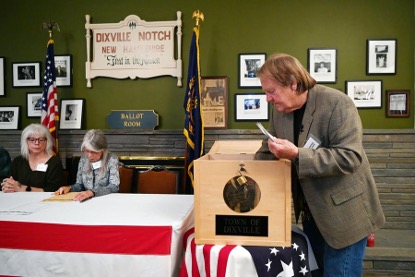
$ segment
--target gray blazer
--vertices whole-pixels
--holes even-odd
[[[362,239],[381,227],[384,223],[385,219],[379,199],[376,185],[362,143],[363,132],[360,117],[353,101],[345,93],[321,85],[317,85],[309,91],[307,103],[303,119],[303,130],[299,137],[299,160],[296,167],[303,192],[311,212],[320,231],[328,244],[332,247],[338,249],[348,246]],[[270,125],[270,133],[276,137],[294,142],[293,120],[293,113],[279,113],[274,107]],[[269,153],[266,138],[256,154],[256,159],[275,159],[275,156]],[[310,134],[322,142],[317,149],[302,148]]]

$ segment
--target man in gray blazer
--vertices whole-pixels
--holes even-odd
[[[265,140],[256,154],[256,159],[288,159],[292,161],[292,192],[297,223],[301,213],[304,231],[310,239],[320,270],[312,272],[313,276],[342,277],[362,276],[364,252],[368,235],[381,227],[385,220],[368,160],[363,148],[362,141],[363,132],[360,118],[353,101],[345,93],[318,84],[296,58],[286,54],[277,54],[270,57],[257,73],[268,102],[273,103],[270,131],[274,138]]]

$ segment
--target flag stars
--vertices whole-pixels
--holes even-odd
[[[301,254],[299,256],[301,261],[304,260],[305,260],[305,255],[302,251]]]
[[[301,270],[299,271],[302,275],[303,273],[303,276],[307,275],[305,274],[309,272],[308,271],[306,268],[306,265],[305,267],[301,267]]]
[[[271,268],[271,263],[273,262],[268,259],[268,263],[264,264],[267,266],[267,272],[269,272]]]
[[[293,250],[294,248],[297,252],[299,246],[295,243],[292,244]]]
[[[286,264],[285,262],[281,261],[281,266],[282,264],[283,271],[278,274],[277,277],[290,277],[294,276],[293,265],[292,261],[291,260],[290,264]]]
[[[275,248],[270,248],[271,251],[270,254],[274,254],[276,256],[279,251],[278,249],[274,247]]]

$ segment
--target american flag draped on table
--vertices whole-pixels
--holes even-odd
[[[190,180],[193,186],[194,177],[193,176],[193,161],[199,158],[203,154],[204,136],[204,130],[200,97],[200,75],[199,52],[199,27],[197,26],[193,28],[193,33],[190,50],[189,63],[186,94],[184,99],[185,119],[184,133],[187,143],[186,156],[187,176]]]
[[[196,245],[194,238],[194,229],[190,229],[185,235],[183,241],[185,250],[185,254],[180,273],[180,277],[197,277],[201,276],[214,277],[269,277],[307,277],[311,276],[311,271],[316,269],[315,259],[309,247],[306,237],[302,234],[295,231],[292,232],[292,247],[264,247],[250,246],[220,245]]]
[[[56,82],[56,77],[54,55],[54,42],[52,38],[48,42],[44,74],[43,87],[42,101],[41,112],[41,124],[47,127],[55,141],[53,150],[56,155],[58,150],[57,127],[57,122],[59,118],[58,109],[57,89]]]

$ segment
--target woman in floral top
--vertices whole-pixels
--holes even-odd
[[[76,182],[74,185],[61,187],[54,193],[58,195],[71,192],[80,192],[75,196],[73,200],[82,202],[90,198],[118,192],[120,181],[118,167],[119,161],[117,155],[108,151],[106,137],[102,131],[92,129],[85,134],[81,148],[84,153],[80,160],[78,167]]]

